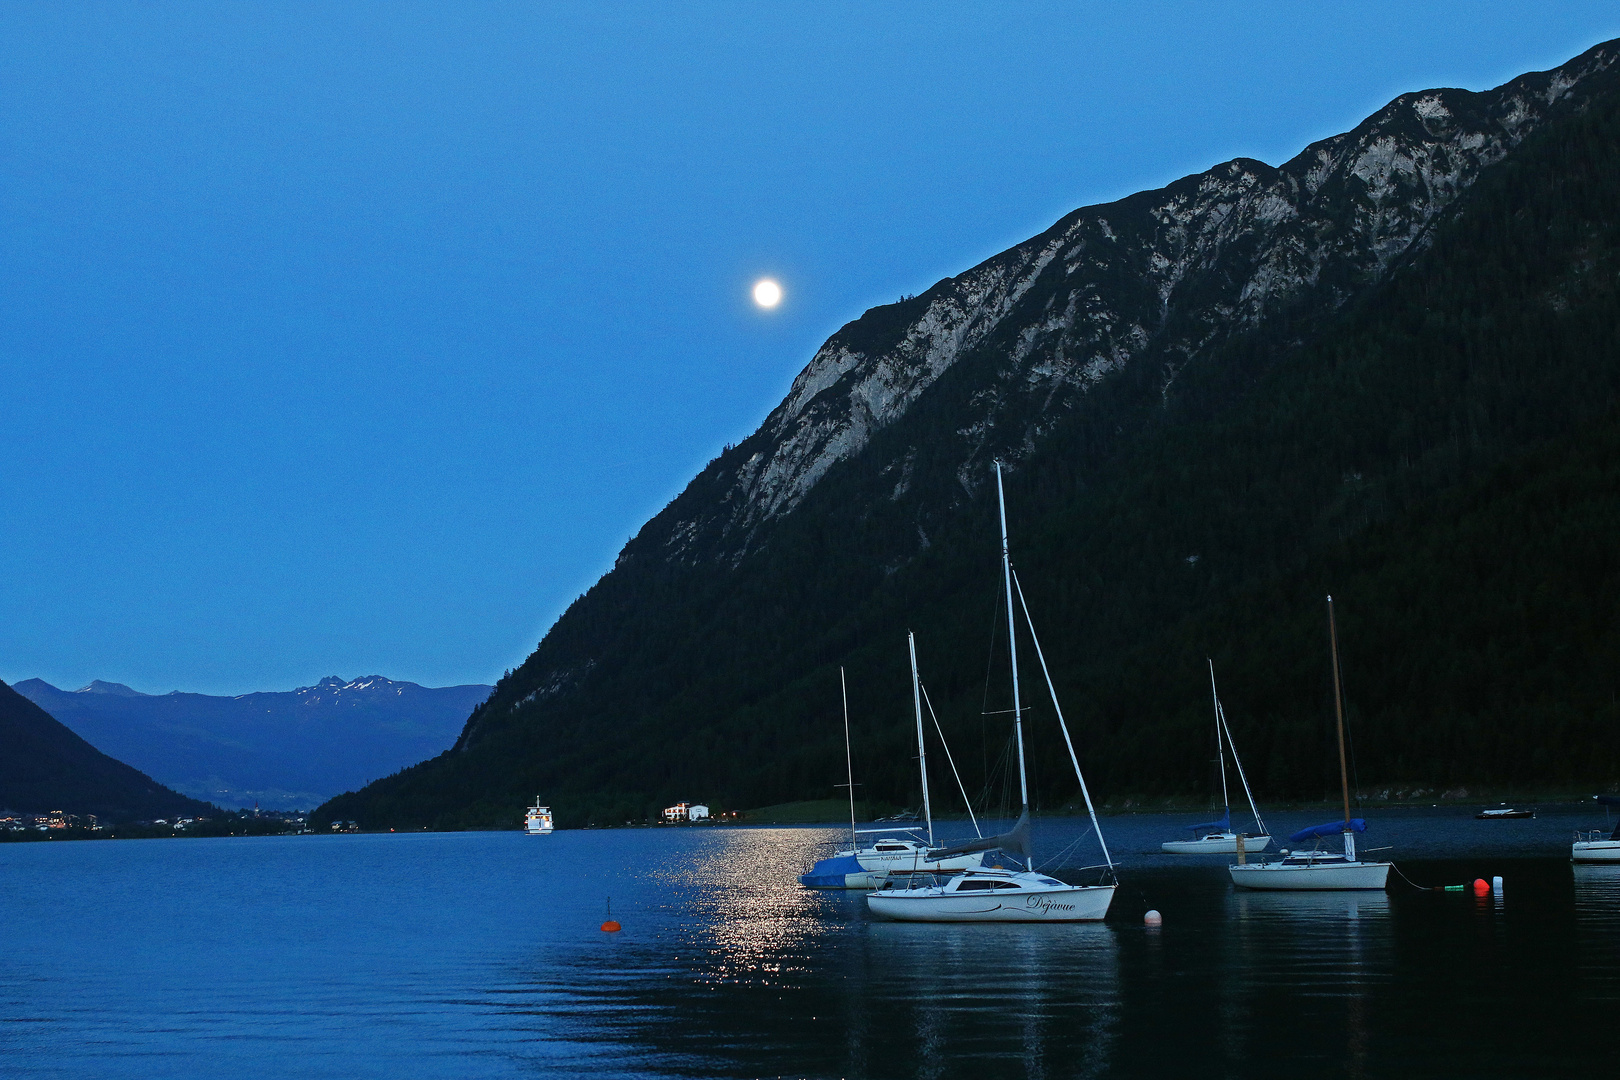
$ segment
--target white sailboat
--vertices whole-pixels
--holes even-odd
[[[846,689],[844,695],[844,715],[851,822],[850,846],[817,863],[799,879],[803,887],[837,889],[877,889],[891,873],[960,871],[981,865],[984,855],[980,852],[941,858],[930,853],[935,845],[928,782],[926,751],[921,709],[921,690],[917,670],[914,638],[908,633],[925,826],[915,829],[897,829],[893,826],[875,830],[856,829]],[[862,846],[860,837],[876,835],[877,839]],[[840,668],[841,686],[845,675]]]
[[[1392,863],[1359,861],[1356,856],[1355,835],[1366,830],[1366,820],[1350,817],[1341,678],[1332,601],[1329,595],[1328,609],[1339,756],[1344,810],[1343,820],[1301,830],[1288,838],[1295,844],[1316,840],[1338,833],[1342,835],[1343,851],[1280,852],[1285,858],[1258,863],[1239,862],[1229,868],[1233,883],[1240,888],[1271,890],[1328,890],[1351,889],[1384,890]]]
[[[1240,840],[1245,853],[1262,851],[1270,844],[1270,837],[1259,814],[1228,727],[1216,687],[1212,660],[1208,660],[1214,707],[1215,727],[1222,788],[1223,817],[1218,821],[1186,827],[1194,835],[1191,839],[1165,842],[1160,846],[1164,852],[1175,854],[1232,854],[1238,852]],[[1256,824],[1256,834],[1240,834],[1231,829],[1225,753],[1226,746],[1230,749]]]
[[[525,830],[528,835],[546,835],[554,831],[553,816],[549,807],[541,806],[537,795],[536,803],[528,809],[525,818]]]
[[[1620,864],[1620,823],[1606,838],[1601,831],[1579,833],[1572,846],[1571,861],[1575,863],[1599,863]],[[1595,797],[1598,804],[1608,807],[1620,805],[1620,796],[1600,795]]]
[[[882,888],[866,897],[871,912],[883,918],[912,922],[1051,922],[1096,921],[1104,918],[1114,896],[1114,883],[1076,887],[1034,871],[1030,840],[1028,791],[1018,677],[1016,620],[1013,602],[1015,578],[1011,570],[1000,462],[996,466],[1004,574],[1012,671],[1014,728],[1018,754],[1022,814],[1007,834],[940,848],[930,854],[938,858],[997,850],[1023,858],[1025,870],[1005,870],[980,867],[942,881],[927,876],[908,875],[903,883],[891,877]],[[1113,866],[1053,688],[1052,681],[1025,604],[1023,611],[1091,819],[1100,841],[1110,878]],[[1021,606],[1024,598],[1020,586],[1017,593]]]

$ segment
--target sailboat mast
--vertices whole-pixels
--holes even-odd
[[[1336,625],[1332,599],[1330,594],[1327,598],[1329,619],[1333,682],[1335,699],[1336,721],[1345,824],[1347,835],[1349,831],[1350,814],[1343,711],[1341,677],[1336,635]]]
[[[917,730],[917,742],[923,806],[930,848],[934,843],[934,838],[928,782],[920,690],[914,635],[908,630],[908,647],[910,658],[913,688],[914,706]]]
[[[855,802],[853,796],[853,785],[852,762],[847,701],[847,686],[844,667],[840,666],[841,693],[843,705],[844,727],[846,746],[846,761],[851,822],[851,849],[858,849],[858,840],[856,827]]]
[[[1234,764],[1238,772],[1258,830],[1258,835],[1267,835],[1267,829],[1259,813],[1237,751],[1222,707],[1217,703],[1217,716],[1224,732],[1227,745],[1233,749]]]
[[[1230,804],[1224,758],[1224,744],[1221,728],[1221,710],[1214,676],[1212,659],[1207,658],[1210,673],[1213,705],[1215,716],[1218,755],[1223,795],[1223,806],[1229,811]]]
[[[996,461],[996,472],[999,515],[1012,678],[1013,706],[1015,721],[1015,735],[1017,743],[1021,800],[1023,812],[1027,812],[1029,805],[1024,745],[1022,737],[1021,708],[1018,674],[1015,616],[1004,493],[1001,470],[1001,462]],[[1033,870],[1032,857],[1026,855],[1026,869]]]

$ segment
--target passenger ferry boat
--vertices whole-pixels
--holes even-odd
[[[554,828],[552,812],[549,807],[541,806],[537,797],[536,804],[528,808],[525,820],[525,827],[528,835],[543,835],[551,833]]]

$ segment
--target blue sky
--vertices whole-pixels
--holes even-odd
[[[1038,231],[1077,205],[1113,199],[1242,154],[1277,164],[1313,140],[1347,129],[1400,92],[1440,85],[1484,89],[1620,35],[1616,5],[1525,5],[1075,4],[499,4],[5,4],[0,21],[0,680],[40,677],[70,689],[98,677],[153,691],[236,693],[374,672],[433,685],[491,680],[526,656],[556,616],[609,566],[623,542],[719,450],[755,429],[826,335],[868,307],[916,292]],[[784,304],[764,314],[747,295],[761,275],[783,282]]]

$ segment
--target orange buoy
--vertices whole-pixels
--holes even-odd
[[[1489,894],[1490,890],[1490,886],[1484,879],[1480,878],[1474,881],[1473,886],[1473,890],[1476,896],[1485,896]]]
[[[601,931],[609,933],[615,933],[621,931],[622,927],[620,923],[612,918],[611,911],[611,897],[607,897],[606,912],[607,918],[601,926]]]

